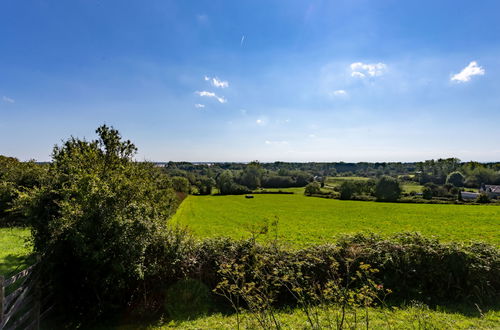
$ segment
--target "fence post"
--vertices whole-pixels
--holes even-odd
[[[0,275],[0,328],[2,328],[2,325],[4,320],[4,316],[5,302],[4,303],[5,297],[4,278],[4,277]]]

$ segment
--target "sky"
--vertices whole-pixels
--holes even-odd
[[[101,0],[1,0],[0,5],[0,154],[21,158],[48,161],[53,147],[71,136],[95,139],[95,129],[102,124],[111,125],[139,148],[138,160],[161,161],[347,161],[417,161],[435,158],[457,157],[464,161],[500,161],[500,46],[499,1],[428,0],[286,0],[135,1]]]

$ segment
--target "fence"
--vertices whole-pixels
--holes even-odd
[[[41,284],[39,278],[39,270],[38,272],[39,261],[37,263],[18,273],[8,278],[0,277],[0,330],[29,329],[39,329],[41,320],[52,310],[53,305],[47,308],[42,312],[42,304],[46,304],[48,301],[42,301],[41,292]]]

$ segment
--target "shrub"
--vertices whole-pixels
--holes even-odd
[[[148,254],[155,242],[166,241],[166,221],[175,210],[177,202],[170,180],[150,163],[136,163],[131,160],[137,148],[129,141],[122,141],[118,131],[106,126],[97,128],[98,140],[88,141],[73,138],[54,148],[47,184],[23,193],[18,206],[23,209],[31,224],[35,251],[44,256],[44,266],[54,285],[53,291],[62,306],[86,315],[96,315],[104,311],[125,306],[139,290],[138,284],[155,268],[154,263],[148,261]]]
[[[482,193],[477,197],[476,202],[481,203],[489,203],[490,201],[490,200],[489,196],[485,193]]]
[[[321,192],[321,188],[319,183],[315,181],[306,185],[304,193],[307,195],[320,194]]]
[[[375,188],[375,195],[378,201],[395,201],[399,199],[401,195],[402,191],[401,185],[398,180],[389,176],[383,176],[377,181]]]

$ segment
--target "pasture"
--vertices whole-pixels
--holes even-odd
[[[28,266],[30,262],[27,257],[31,251],[31,246],[26,241],[30,234],[29,229],[23,228],[0,228],[0,274],[5,276],[16,272]]]
[[[172,221],[190,227],[195,234],[203,237],[226,236],[237,238],[250,237],[251,233],[257,229],[259,225],[278,219],[277,235],[281,241],[296,247],[328,242],[343,234],[365,233],[372,232],[383,235],[389,235],[405,231],[417,231],[428,237],[435,237],[445,241],[457,241],[480,240],[500,246],[500,207],[487,205],[450,205],[391,203],[356,201],[345,201],[304,196],[299,189],[294,189],[295,195],[255,195],[253,199],[247,199],[243,196],[189,196],[180,206]]]

